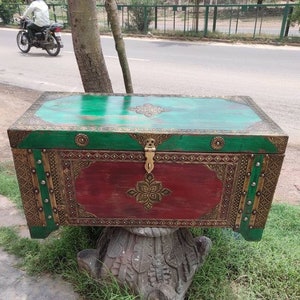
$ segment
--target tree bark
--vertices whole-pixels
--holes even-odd
[[[112,86],[101,47],[96,8],[96,0],[68,0],[71,27],[74,50],[83,85],[85,92],[89,92],[112,93],[113,91]]]
[[[121,30],[121,26],[119,21],[117,4],[115,0],[106,0],[105,3],[105,7],[108,15],[108,19],[110,23],[115,43],[115,47],[118,54],[119,60],[121,67],[123,75],[124,84],[125,84],[126,93],[133,93],[133,89],[130,71],[126,54],[125,45],[122,34]]]

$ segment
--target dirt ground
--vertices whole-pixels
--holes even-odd
[[[7,131],[8,127],[12,125],[31,105],[39,96],[41,92],[28,89],[25,89],[0,83],[0,146],[0,162],[7,161],[11,161],[12,159],[9,143],[7,135]]]
[[[12,158],[7,133],[7,128],[25,112],[29,107],[41,94],[41,92],[0,83],[0,158],[0,162],[11,162]],[[300,153],[300,145],[294,146],[288,145],[284,162],[274,198],[274,202],[282,202],[300,205],[300,165],[299,161]]]

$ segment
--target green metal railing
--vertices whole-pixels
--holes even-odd
[[[296,4],[263,4],[259,5],[255,4],[243,5],[123,5],[118,6],[122,28],[124,32],[141,33],[145,34],[150,32],[165,35],[203,36],[205,37],[212,33],[216,33],[226,35],[246,35],[254,37],[265,35],[270,35],[282,38],[286,36],[300,36],[299,29],[295,27],[290,27],[289,18]],[[68,12],[68,8],[66,5],[48,4],[51,12],[51,18],[57,22],[64,23],[66,27],[69,25]],[[106,13],[104,5],[97,5],[100,28],[102,32],[110,31]],[[18,11],[22,11],[26,8],[18,5]]]

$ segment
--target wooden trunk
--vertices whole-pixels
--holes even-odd
[[[32,238],[43,238],[61,225],[82,226],[165,227],[229,227],[239,232],[248,240],[260,240],[264,228],[281,168],[288,137],[249,97],[205,97],[199,98],[172,96],[142,95],[112,95],[57,93],[45,93],[8,131],[25,212]]]

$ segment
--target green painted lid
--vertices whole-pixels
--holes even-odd
[[[249,97],[195,97],[148,95],[117,95],[45,93],[32,106],[8,131],[12,148],[51,148],[125,150],[140,150],[144,148],[137,141],[141,141],[140,136],[152,137],[156,139],[163,135],[163,140],[157,146],[157,150],[167,151],[228,152],[250,152],[271,153],[284,152],[288,138],[282,131]]]

